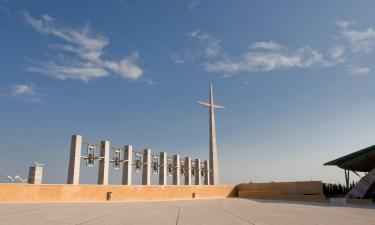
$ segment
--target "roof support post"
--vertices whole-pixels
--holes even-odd
[[[345,174],[346,187],[349,188],[349,181],[350,183],[349,178],[349,172],[351,171],[347,170],[344,170]]]

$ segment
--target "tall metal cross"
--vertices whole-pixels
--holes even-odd
[[[212,84],[210,84],[209,89],[209,93],[210,103],[206,103],[204,102],[198,101],[198,103],[209,108],[210,117],[209,142],[209,156],[210,178],[210,185],[215,185],[219,184],[219,176],[218,157],[217,148],[216,137],[215,118],[214,114],[214,110],[215,108],[220,109],[224,109],[225,107],[219,105],[215,105],[214,102],[213,93],[213,89]]]

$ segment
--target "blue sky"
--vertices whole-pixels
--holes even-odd
[[[375,14],[371,11],[375,6],[374,1],[212,1],[202,0],[180,1],[27,1],[0,0],[0,154],[0,177],[4,179],[6,174],[26,176],[28,167],[34,160],[45,164],[45,182],[62,183],[66,181],[69,154],[70,136],[76,133],[82,134],[86,141],[98,143],[105,138],[116,146],[131,144],[137,149],[151,148],[155,152],[165,151],[204,159],[208,158],[208,111],[195,103],[199,100],[208,100],[208,83],[214,84],[216,102],[227,107],[216,114],[221,179],[222,183],[305,180],[322,180],[326,182],[342,182],[344,177],[341,169],[321,166],[324,162],[374,144],[375,110],[373,102],[374,96]],[[97,170],[84,168],[82,172],[82,183],[95,183]],[[120,172],[111,170],[111,183],[120,183]]]

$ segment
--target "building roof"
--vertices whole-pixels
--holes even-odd
[[[375,145],[374,145],[358,151],[357,151],[347,155],[341,157],[323,164],[323,165],[327,166],[330,165],[334,165],[339,167],[343,169],[362,172],[368,172],[375,168]]]

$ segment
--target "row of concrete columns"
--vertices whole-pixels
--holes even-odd
[[[183,161],[183,168],[181,164],[181,160],[179,155],[173,155],[172,162],[172,180],[173,185],[180,185],[181,168],[183,170],[184,182],[185,185],[192,185],[192,174],[194,171],[195,185],[202,185],[202,170],[203,174],[204,185],[209,185],[210,176],[209,167],[209,162],[205,160],[202,167],[201,164],[201,160],[197,158],[193,164],[191,158],[192,157],[186,157]],[[67,184],[79,184],[80,168],[80,160],[85,157],[81,157],[82,145],[82,136],[73,134],[71,142],[70,157]],[[106,185],[108,184],[110,144],[109,141],[102,141],[100,145],[100,156],[94,159],[99,160],[98,184]],[[124,159],[120,161],[123,162],[123,166],[122,185],[132,185],[133,149],[131,145],[124,146]],[[142,154],[143,162],[141,163],[142,169],[142,185],[151,185],[151,176],[153,159],[150,149],[145,149]],[[159,185],[167,185],[168,168],[168,158],[166,152],[160,152],[159,157],[158,169],[159,173]]]
[[[35,163],[34,165],[29,168],[28,183],[31,184],[42,184],[43,172],[43,165],[39,165]]]

